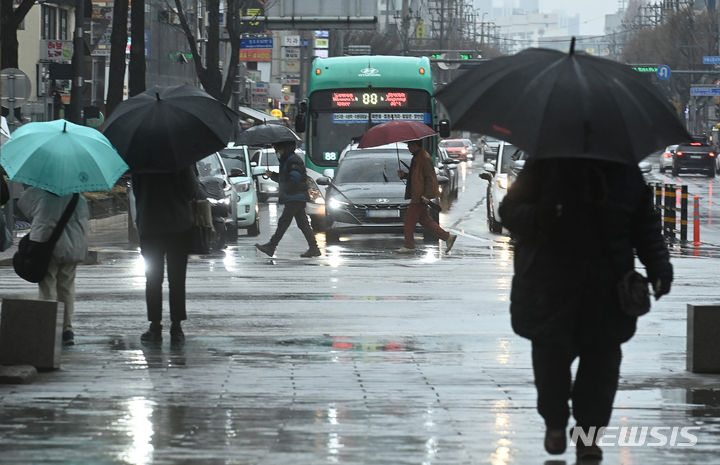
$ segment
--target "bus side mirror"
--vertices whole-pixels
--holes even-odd
[[[448,138],[450,135],[450,124],[449,120],[445,119],[444,119],[439,122],[438,126],[438,130],[440,137],[444,138]]]

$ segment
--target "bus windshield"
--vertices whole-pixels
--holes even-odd
[[[432,127],[435,123],[434,102],[432,98],[433,87],[429,60],[423,57],[373,56],[345,56],[347,57],[319,58],[313,62],[314,72],[310,74],[308,86],[308,104],[306,116],[306,167],[320,174],[326,169],[336,167],[341,152],[347,145],[358,141],[371,126],[393,120],[411,120],[425,123]],[[430,144],[430,154],[435,155],[435,144]]]

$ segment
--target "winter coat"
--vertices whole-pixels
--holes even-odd
[[[72,198],[72,194],[59,196],[37,187],[29,187],[22,195],[18,201],[18,207],[24,215],[32,219],[30,234],[30,241],[45,242],[49,239],[65,209]],[[77,204],[53,250],[53,256],[58,263],[69,264],[82,262],[87,258],[89,221],[89,210],[87,202],[81,193]]]
[[[430,156],[426,151],[422,150],[413,156],[406,186],[404,198],[411,200],[411,203],[422,203],[421,195],[429,199],[435,198],[440,195],[436,173]]]
[[[279,173],[271,173],[270,178],[279,184],[278,193],[278,203],[283,204],[293,202],[307,202],[309,199],[307,191],[306,169],[302,160],[298,155],[293,152],[279,158]]]
[[[138,232],[141,237],[171,234],[185,232],[191,229],[193,224],[193,217],[191,201],[199,196],[198,180],[190,166],[175,173],[160,173],[132,174],[132,187],[135,198],[136,208],[136,223]]]
[[[660,216],[653,207],[651,193],[636,165],[577,159],[551,160],[529,161],[510,188],[499,209],[502,224],[510,231],[515,242],[514,271],[511,294],[511,319],[514,332],[533,341],[571,344],[581,338],[586,342],[618,344],[627,341],[635,332],[636,318],[621,313],[616,285],[626,271],[633,269],[635,252],[645,268],[651,282],[661,276],[672,279],[672,268],[661,230]]]

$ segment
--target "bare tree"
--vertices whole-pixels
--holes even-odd
[[[624,62],[637,64],[648,63],[665,64],[676,70],[698,69],[698,64],[702,62],[702,55],[717,55],[717,34],[713,20],[706,11],[698,12],[691,8],[684,8],[667,16],[664,23],[656,27],[636,30],[624,47],[622,58]],[[707,82],[710,78],[702,74],[678,74],[672,74],[672,79],[661,83],[666,92],[670,95],[679,108],[685,108],[689,98],[691,84]]]
[[[146,87],[145,76],[146,72],[145,53],[145,0],[133,0],[131,8],[131,36],[130,59],[128,71],[129,85],[129,95],[134,96],[144,91]]]
[[[18,49],[19,45],[17,37],[17,32],[18,28],[31,8],[35,4],[35,0],[22,0],[16,8],[12,8],[15,2],[12,0],[0,0],[0,52],[1,56],[0,61],[0,69],[11,68],[18,68]]]
[[[108,89],[106,105],[106,113],[108,117],[115,108],[123,99],[123,93],[124,79],[126,67],[126,50],[127,40],[128,0],[114,0],[112,29],[111,36],[111,44]]]
[[[196,73],[201,84],[208,93],[224,103],[229,101],[232,94],[232,88],[239,61],[240,41],[241,31],[239,27],[238,11],[245,8],[248,0],[227,0],[227,27],[231,49],[231,58],[227,68],[227,73],[223,84],[220,66],[220,25],[219,16],[220,4],[219,0],[207,0],[208,23],[205,62],[204,66],[201,57],[195,32],[191,29],[181,0],[174,0],[176,11],[193,56]]]

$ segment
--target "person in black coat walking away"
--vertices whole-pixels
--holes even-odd
[[[626,272],[633,269],[635,253],[645,267],[656,299],[670,291],[673,271],[661,229],[660,216],[653,207],[651,193],[636,165],[586,159],[558,159],[536,160],[530,158],[509,190],[499,209],[503,225],[510,231],[514,240],[514,275],[512,283],[510,311],[513,331],[532,341],[532,361],[538,395],[537,407],[546,424],[545,447],[550,454],[562,454],[566,448],[566,430],[570,414],[569,399],[577,428],[575,437],[587,438],[609,423],[619,378],[621,359],[621,345],[634,335],[637,318],[622,312],[618,292],[618,283]],[[577,460],[602,460],[602,451],[596,443],[599,437],[593,436],[588,443],[578,440],[576,450]],[[570,364],[579,356],[578,368],[573,384]]]
[[[141,253],[145,261],[147,318],[150,322],[150,328],[140,336],[143,342],[162,342],[162,287],[166,259],[169,288],[169,304],[171,324],[170,333],[172,343],[181,343],[186,340],[180,323],[186,319],[185,284],[188,255],[190,249],[193,220],[191,200],[203,197],[192,166],[175,173],[132,174],[132,186],[136,201],[136,224],[140,239]]]
[[[278,221],[277,227],[269,242],[264,244],[255,244],[256,248],[267,255],[272,257],[280,241],[294,218],[298,227],[302,232],[308,244],[308,250],[299,256],[306,258],[315,257],[322,255],[310,225],[305,208],[308,200],[306,176],[306,169],[302,160],[295,152],[296,145],[294,141],[273,143],[274,149],[279,158],[279,174],[267,170],[266,175],[279,184],[279,195],[278,202],[284,205],[283,211]]]

